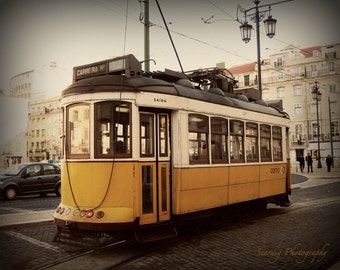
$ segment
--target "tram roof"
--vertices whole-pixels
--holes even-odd
[[[151,92],[179,96],[186,98],[203,101],[211,103],[252,111],[289,118],[289,116],[278,108],[242,100],[237,97],[240,95],[236,95],[225,93],[219,88],[211,88],[206,91],[190,87],[191,83],[189,80],[185,81],[181,78],[176,82],[170,82],[159,79],[144,76],[127,78],[121,75],[103,75],[83,79],[75,82],[65,89],[62,93],[62,97],[81,94],[119,91],[130,92]]]
[[[140,62],[131,54],[110,59],[80,66],[74,68],[73,83],[62,92],[62,98],[71,95],[75,95],[91,93],[115,92],[150,92],[178,96],[190,99],[196,100],[252,111],[288,118],[290,117],[280,108],[276,106],[268,106],[268,104],[261,100],[250,102],[246,96],[242,94],[234,94],[233,89],[236,81],[226,73],[231,73],[227,70],[222,70],[215,68],[200,69],[182,73],[166,69],[162,72],[143,73]],[[201,90],[208,85],[209,85],[209,90]]]

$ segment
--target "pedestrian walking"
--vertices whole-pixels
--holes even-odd
[[[307,170],[308,174],[310,171],[313,172],[313,161],[311,156],[309,152],[305,159],[307,163],[308,172]]]
[[[298,158],[299,164],[300,162],[300,167],[301,173],[303,173],[305,165],[305,161],[303,156],[301,156]]]
[[[331,170],[331,166],[333,162],[333,160],[331,156],[329,154],[326,159],[327,171],[330,172]]]

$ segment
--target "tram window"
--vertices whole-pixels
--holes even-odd
[[[234,120],[230,120],[230,156],[231,162],[244,162],[244,148],[243,144],[244,132],[244,126],[243,122]]]
[[[95,104],[95,151],[96,149],[95,156],[103,158],[122,157],[130,157],[131,153],[130,138],[131,138],[130,129],[131,124],[130,123],[130,107],[129,103],[115,102],[101,102]]]
[[[66,151],[67,157],[76,158],[89,158],[89,105],[85,104],[80,104],[72,106],[67,108],[67,147],[66,145],[67,153]]]
[[[258,125],[254,123],[246,123],[246,129],[245,148],[246,156],[247,158],[247,162],[255,162],[259,160],[258,149]]]
[[[228,161],[227,152],[227,142],[228,128],[227,123],[228,123],[226,119],[213,117],[211,119],[211,147],[212,163],[225,163]]]
[[[143,214],[153,213],[153,167],[151,166],[142,166],[142,208]]]
[[[154,134],[153,127],[154,115],[152,114],[141,113],[140,116],[140,148],[141,154],[139,154],[143,157],[150,157],[154,156]]]
[[[168,120],[166,115],[159,115],[159,132],[158,136],[159,140],[159,156],[162,157],[167,157],[168,155]]]
[[[261,161],[271,161],[271,146],[270,142],[271,138],[271,129],[269,125],[260,125],[260,145]]]
[[[208,155],[209,151],[208,146],[208,140],[209,124],[208,117],[206,116],[195,114],[189,114],[188,120],[189,132],[188,137],[189,135],[189,158],[190,164],[197,164],[202,163],[204,164],[209,162]]]
[[[274,161],[281,161],[283,160],[282,151],[282,136],[281,127],[275,126],[273,126],[272,129],[273,147],[273,157]]]

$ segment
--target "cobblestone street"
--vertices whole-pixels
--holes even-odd
[[[293,206],[289,209],[281,209],[273,208],[269,210],[269,214],[256,220],[244,221],[208,232],[202,235],[192,237],[183,242],[132,261],[114,269],[245,269],[327,269],[340,258],[340,215],[338,211],[340,204],[340,200],[335,203],[327,205],[322,204],[309,208],[301,208]]]
[[[116,266],[113,262],[120,253],[103,253],[97,258],[95,254],[88,256],[81,256],[76,263],[68,264],[67,260],[84,252],[90,251],[89,247],[70,246],[52,242],[57,229],[52,222],[39,225],[4,228],[0,231],[0,243],[4,248],[0,255],[3,270],[18,269],[48,269],[52,270],[63,269],[157,269],[328,269],[340,261],[340,214],[338,210],[340,206],[340,183],[337,170],[331,176],[321,177],[315,173],[308,180],[303,173],[294,178],[293,192],[290,198],[293,204],[287,208],[282,208],[275,206],[269,206],[266,212],[254,215],[246,212],[231,221],[212,225],[205,229],[199,230],[190,227],[186,232],[181,234],[179,240],[171,244],[135,259],[128,261]],[[3,202],[1,207],[2,217],[7,213],[12,216],[16,210],[20,215],[25,214],[43,220],[43,214],[49,214],[49,208],[38,206],[37,201],[52,205],[56,204],[54,198],[41,200],[33,198],[11,203]],[[31,205],[38,211],[31,211],[25,210],[23,205]],[[143,250],[146,246],[140,245],[138,249]],[[66,263],[57,265],[63,261]]]

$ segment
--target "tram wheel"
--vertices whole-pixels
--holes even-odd
[[[59,197],[61,196],[61,184],[58,184],[55,190],[56,195]]]

